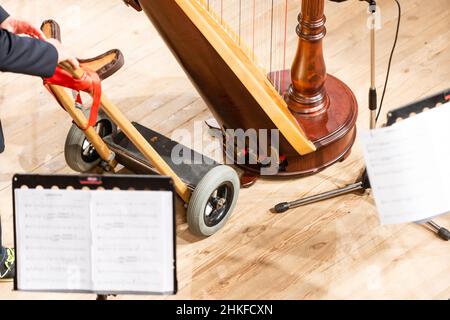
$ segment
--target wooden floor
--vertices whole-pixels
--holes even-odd
[[[283,215],[274,215],[268,211],[274,204],[337,187],[354,181],[364,165],[360,149],[357,144],[348,160],[311,177],[287,180],[261,180],[250,189],[242,190],[236,211],[223,231],[208,239],[199,240],[188,232],[183,211],[178,214],[177,235],[179,294],[172,298],[202,299],[352,299],[357,298],[450,299],[450,246],[419,225],[380,226],[371,196],[350,195],[297,209]],[[39,1],[7,0],[1,2],[12,14],[30,19],[37,24],[50,17],[59,21],[63,30],[63,40],[79,57],[89,57],[114,47],[120,48],[125,55],[126,65],[119,73],[104,83],[104,89],[130,118],[168,135],[176,128],[193,129],[192,120],[205,120],[212,116],[143,13],[126,8],[120,1],[100,0],[95,1],[85,0]],[[40,79],[10,74],[0,74],[0,113],[7,140],[7,151],[0,156],[0,209],[5,243],[12,246],[11,176],[16,172],[70,173],[63,156],[64,141],[71,121],[44,89]],[[450,2],[446,0],[403,0],[403,21],[397,53],[394,59],[390,85],[385,102],[386,111],[449,87],[450,69]],[[325,47],[328,71],[344,80],[354,91],[360,104],[359,131],[368,128],[367,95],[369,76],[368,37],[366,5],[356,1],[337,4],[326,1],[328,34]],[[380,1],[383,27],[378,33],[378,85],[382,88],[387,61],[394,35],[396,8],[393,1]],[[44,294],[13,292],[11,284],[0,284],[0,299],[94,299],[92,295]],[[436,220],[450,228],[450,214]],[[296,43],[293,35],[288,47],[294,51]]]

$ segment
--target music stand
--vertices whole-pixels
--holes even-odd
[[[362,177],[358,182],[348,185],[342,188],[326,192],[294,201],[277,204],[274,209],[276,213],[283,213],[290,209],[321,201],[339,196],[358,191],[363,193],[371,188],[370,181],[365,169]],[[390,126],[400,119],[405,119],[409,117],[413,114],[417,114],[429,109],[433,108],[439,105],[450,101],[450,88],[435,95],[431,96],[392,111],[388,113],[386,126]],[[450,231],[431,220],[424,223],[442,239],[447,241],[450,240]]]
[[[36,292],[66,292],[93,293],[97,296],[96,300],[107,300],[108,296],[115,296],[119,294],[144,294],[157,295],[176,294],[177,290],[175,215],[175,192],[173,182],[169,177],[142,175],[52,175],[18,174],[13,177],[14,231],[14,239],[16,251],[16,272],[14,282],[14,290],[20,290]],[[164,231],[164,248],[169,250],[165,258],[158,263],[156,271],[163,272],[167,282],[163,284],[163,288],[152,291],[140,288],[101,289],[85,288],[81,285],[76,289],[50,285],[40,283],[26,284],[22,287],[19,280],[21,270],[29,272],[30,261],[21,260],[21,251],[28,252],[31,244],[20,245],[19,239],[26,239],[35,236],[29,231],[36,228],[35,221],[53,221],[49,230],[43,230],[37,241],[44,240],[45,245],[50,241],[54,247],[63,247],[72,241],[83,241],[82,235],[74,237],[73,225],[80,230],[80,224],[65,225],[65,231],[54,231],[56,226],[60,227],[60,223],[70,221],[70,216],[81,216],[85,218],[89,218],[90,213],[81,210],[86,207],[79,204],[79,198],[75,208],[61,209],[64,202],[48,202],[40,194],[55,189],[64,193],[67,190],[87,191],[91,195],[95,192],[115,191],[120,192],[134,192],[141,202],[140,208],[132,211],[133,216],[125,219],[119,216],[129,215],[128,211],[119,211],[113,214],[106,225],[103,220],[95,223],[96,219],[105,219],[105,212],[101,212],[94,220],[89,220],[95,234],[91,232],[90,240],[91,246],[102,239],[107,239],[108,234],[104,234],[103,230],[115,229],[122,238],[128,233],[125,228],[130,222],[130,218],[140,222],[139,230],[130,238],[139,238],[142,234],[141,229],[152,233],[151,239],[156,240]],[[149,218],[142,219],[138,211],[151,206],[158,205],[153,201],[147,201],[153,192],[163,192],[166,206],[159,207],[161,211],[171,211],[170,217],[165,216],[165,223],[160,219],[162,230],[157,230],[156,225],[149,225]],[[127,259],[138,259],[128,252],[126,257],[120,255],[120,248],[116,248],[112,251],[119,252],[119,256],[107,256],[106,259],[118,260],[119,264],[123,265]],[[39,196],[20,204],[25,198],[18,193],[25,187],[25,191],[29,190],[39,192]],[[145,252],[140,251],[147,255],[140,263],[153,263],[145,272],[155,267],[155,262],[150,260],[162,257],[157,255],[150,259],[148,245]],[[63,198],[62,193],[46,195],[47,199],[52,198]],[[21,220],[31,215],[39,218],[37,220]],[[109,249],[100,243],[98,253]],[[118,201],[116,192],[114,201],[118,203],[123,200],[122,196]],[[91,201],[90,210],[96,205]],[[158,193],[155,197],[162,197],[162,193]],[[29,281],[29,277],[23,276],[24,280]],[[39,271],[37,275],[41,276],[43,272]],[[31,206],[37,208],[25,209]],[[43,208],[41,214],[38,208]],[[49,262],[43,269],[48,268]],[[36,258],[29,255],[30,259]],[[108,203],[114,200],[108,199]],[[24,238],[25,230],[28,230]],[[72,276],[69,271],[68,277]]]
[[[338,189],[329,191],[290,202],[285,202],[277,204],[273,210],[276,213],[283,213],[291,209],[329,199],[357,191],[363,194],[371,188],[370,181],[365,168],[362,175],[355,183],[350,184]],[[377,108],[376,71],[376,1],[369,1],[369,10],[371,14],[370,51],[371,61],[370,65],[371,81],[371,85],[369,91],[369,99],[370,121],[369,126],[371,130],[376,128]],[[390,126],[400,118],[404,119],[409,117],[413,113],[417,114],[423,111],[427,108],[432,108],[441,103],[447,102],[450,98],[450,88],[436,95],[429,97],[395,110],[388,113],[386,126]],[[450,240],[450,231],[440,226],[432,220],[428,220],[425,224],[442,239],[447,241]]]

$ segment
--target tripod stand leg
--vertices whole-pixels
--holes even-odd
[[[440,238],[446,241],[449,241],[450,239],[450,231],[447,229],[439,225],[432,220],[430,220],[426,222],[426,225],[432,229]]]
[[[285,202],[277,204],[274,208],[275,213],[283,213],[291,209],[302,206],[321,201],[333,198],[342,195],[357,191],[365,190],[364,184],[362,181],[344,187],[339,189],[326,192],[316,195],[290,202]]]

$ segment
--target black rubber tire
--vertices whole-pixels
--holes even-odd
[[[87,142],[84,132],[78,128],[74,123],[68,133],[65,144],[64,151],[65,159],[68,166],[73,170],[80,173],[86,173],[91,171],[98,166],[101,161],[100,156],[96,152],[89,159],[83,156],[83,147]],[[112,134],[116,134],[117,130],[117,126],[111,121],[103,111],[100,111],[97,120],[97,124],[102,123],[105,131],[99,134],[103,137]],[[85,116],[90,116],[87,112]]]

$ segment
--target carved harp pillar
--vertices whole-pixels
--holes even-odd
[[[288,103],[291,110],[299,113],[308,114],[320,112],[327,106],[328,100],[325,88],[326,72],[326,68],[323,53],[323,47],[322,40],[326,34],[324,8],[324,0],[302,0],[302,11],[298,17],[299,24],[297,28],[297,33],[299,37],[298,47],[295,59],[291,70],[292,84],[289,89],[288,96]]]
[[[323,41],[326,35],[324,8],[325,0],[302,0],[301,12],[298,17],[298,25],[296,30],[299,40],[295,58],[290,71],[291,77],[291,82],[285,95],[285,99],[290,110],[304,130],[306,134],[314,143],[318,149],[317,156],[314,160],[323,159],[322,164],[314,164],[316,172],[335,162],[344,160],[349,153],[356,136],[356,122],[358,111],[357,102],[351,89],[343,82],[334,76],[327,74],[323,51]],[[293,160],[290,165],[301,162]]]

